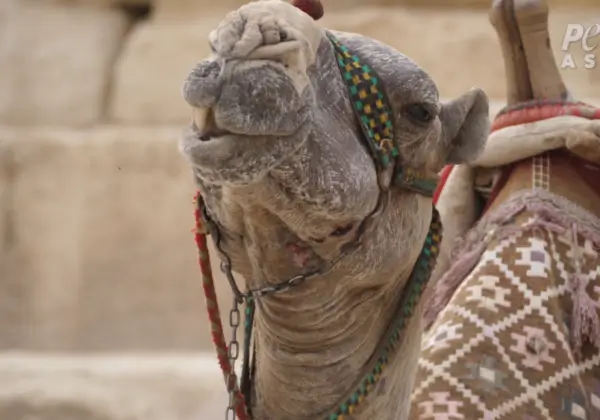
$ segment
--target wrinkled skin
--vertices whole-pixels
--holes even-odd
[[[245,278],[249,289],[277,284],[296,275],[323,268],[349,246],[353,245],[332,269],[283,293],[260,299],[256,315],[257,365],[252,405],[255,420],[313,419],[332,410],[349,391],[385,331],[426,235],[431,215],[431,199],[392,187],[387,191],[380,191],[375,163],[361,141],[361,135],[326,33],[309,16],[280,0],[266,0],[246,5],[229,15],[209,37],[214,55],[197,65],[184,85],[184,97],[194,110],[194,119],[181,141],[181,150],[192,167],[209,212],[223,236],[222,247],[232,261],[234,270]],[[362,35],[335,33],[337,37],[377,71],[393,108],[395,136],[403,160],[414,168],[436,172],[447,162],[465,162],[474,158],[483,146],[489,129],[487,96],[480,90],[472,90],[448,104],[439,104],[437,88],[427,74],[406,57],[383,44]],[[406,418],[420,341],[420,317],[414,317],[376,392],[364,404],[355,419],[397,420]]]

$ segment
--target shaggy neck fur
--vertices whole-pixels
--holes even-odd
[[[409,243],[422,243],[427,231],[427,224],[418,223],[412,211],[400,219],[400,226],[391,227],[391,237],[401,237],[402,224],[418,226],[400,245],[388,250],[377,247],[377,251],[385,254],[387,262],[382,261],[380,267],[366,267],[355,263],[367,249],[376,246],[371,240],[363,244],[351,255],[340,261],[338,268],[329,274],[310,279],[307,283],[284,294],[267,297],[259,301],[256,317],[257,363],[253,412],[256,420],[277,419],[313,419],[334,409],[347,394],[354,391],[353,385],[365,372],[365,366],[379,343],[397,307],[401,292],[418,254],[419,248]],[[413,377],[412,369],[419,351],[419,322],[416,316],[408,329],[406,338],[388,369],[387,376],[356,418],[363,420],[372,419],[389,420],[403,418],[407,400],[412,388],[412,381],[404,379]],[[378,230],[378,223],[388,224],[394,212],[388,207],[369,229]],[[410,206],[417,210],[419,200],[411,199]],[[372,410],[377,405],[377,414]]]

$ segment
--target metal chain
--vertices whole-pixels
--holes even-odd
[[[220,268],[227,278],[233,293],[233,302],[229,317],[229,322],[232,334],[231,339],[228,344],[228,357],[231,371],[226,377],[229,400],[225,415],[225,420],[236,420],[237,392],[237,375],[235,369],[235,365],[239,357],[239,343],[237,335],[241,320],[239,306],[247,303],[250,298],[254,299],[275,293],[284,292],[297,285],[309,279],[329,273],[339,261],[353,251],[358,244],[358,240],[351,246],[347,246],[325,267],[306,274],[295,276],[283,282],[270,286],[266,286],[258,289],[241,292],[234,276],[230,256],[221,248],[221,234],[217,226],[208,215],[205,207],[202,207],[202,215],[209,233],[213,238],[215,246],[221,257]]]
[[[239,355],[239,342],[237,338],[237,334],[241,318],[239,308],[240,301],[234,295],[232,308],[229,315],[229,323],[232,335],[228,345],[228,357],[231,371],[227,377],[227,386],[229,394],[229,401],[225,415],[225,420],[236,420],[236,415],[235,411],[236,405],[236,393],[237,375],[235,369],[235,365]]]
[[[213,238],[215,246],[221,257],[220,269],[225,275],[229,283],[238,304],[246,302],[248,298],[252,298],[257,299],[269,295],[277,293],[285,292],[309,279],[329,273],[339,261],[350,253],[357,245],[358,240],[351,246],[348,244],[340,253],[323,268],[304,274],[298,275],[280,283],[263,287],[245,292],[241,291],[234,278],[230,256],[221,248],[221,235],[219,230],[215,223],[209,217],[204,207],[203,214],[210,234]]]

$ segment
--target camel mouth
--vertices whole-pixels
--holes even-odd
[[[221,129],[216,129],[208,131],[203,132],[192,127],[191,133],[191,137],[196,140],[196,142],[203,144],[222,142],[228,139],[236,138],[240,139],[244,138],[249,140],[253,138],[257,139],[260,138],[282,138],[282,136],[272,135],[261,135],[242,133],[235,133],[227,130]]]
[[[238,138],[254,139],[263,138],[273,138],[282,139],[290,137],[295,137],[310,125],[310,120],[306,117],[295,130],[290,132],[260,133],[234,132],[224,128],[218,127],[214,123],[208,124],[200,128],[196,121],[192,121],[188,128],[188,132],[187,137],[191,140],[195,142],[204,144],[214,142],[224,141],[235,137]]]
[[[192,134],[198,141],[203,142],[209,142],[213,140],[218,140],[224,137],[229,136],[235,134],[227,130],[219,127],[213,122],[209,124],[204,124],[204,127],[199,127],[198,122],[194,120],[191,125],[191,130]]]
[[[218,140],[226,136],[234,135],[233,133],[226,130],[220,129],[214,129],[208,131],[202,132],[194,130],[196,137],[202,142],[208,142],[214,140]]]
[[[215,146],[220,143],[239,142],[245,139],[248,140],[255,138],[266,137],[264,136],[259,136],[248,134],[242,134],[233,132],[223,129],[219,129],[215,128],[210,130],[200,130],[196,127],[192,125],[190,132],[189,130],[188,138],[192,143],[198,146]]]

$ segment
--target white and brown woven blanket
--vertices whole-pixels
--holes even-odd
[[[455,168],[441,197],[439,205],[446,232],[442,249],[445,253],[436,271],[440,279],[427,314],[432,323],[425,335],[411,407],[410,420],[600,420],[600,220],[596,212],[590,212],[546,189],[528,189],[520,191],[476,223],[473,197],[478,168],[491,168],[556,148],[579,144],[577,138],[586,138],[586,147],[600,151],[600,132],[598,124],[574,119],[533,124],[515,129],[531,133],[529,144],[538,145],[523,156],[522,142],[514,139],[515,131],[494,133],[486,150],[475,166]]]

